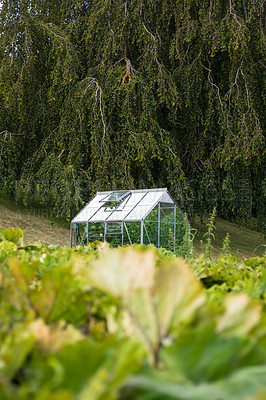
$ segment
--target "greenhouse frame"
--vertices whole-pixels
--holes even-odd
[[[158,248],[163,247],[171,251],[175,252],[178,247],[182,246],[186,231],[184,221],[184,215],[181,210],[172,198],[166,188],[158,189],[126,190],[120,190],[104,192],[98,192],[92,200],[75,216],[71,222],[70,231],[70,247],[80,245],[87,245],[91,242],[98,241],[106,241],[112,246],[122,246],[128,244],[138,243],[147,245],[152,244]],[[188,228],[190,232],[190,226],[187,222]]]

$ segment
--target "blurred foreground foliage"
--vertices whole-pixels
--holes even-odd
[[[265,296],[266,278],[265,265],[266,257],[242,260],[227,254],[215,261],[202,255],[199,259],[184,260],[173,256],[152,246],[135,245],[111,250],[106,243],[93,243],[88,246],[70,249],[57,246],[45,246],[38,243],[23,247],[21,231],[0,231],[0,398],[4,400],[13,399],[61,400],[166,399],[225,400],[266,399],[266,335]]]

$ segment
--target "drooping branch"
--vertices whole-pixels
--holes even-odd
[[[88,77],[83,80],[79,83],[81,84],[85,82],[88,83],[83,91],[83,95],[85,95],[88,90],[89,89],[94,87],[95,93],[95,95],[94,110],[99,100],[99,110],[103,127],[102,145],[103,143],[104,145],[104,141],[106,134],[106,126],[105,122],[104,117],[102,102],[102,89],[96,79],[92,77]]]
[[[123,85],[125,82],[125,80],[128,76],[129,82],[130,84],[131,80],[131,75],[133,75],[133,69],[131,65],[131,61],[127,58],[125,57],[124,59],[126,63],[126,73],[123,77],[122,82]]]
[[[204,69],[208,71],[208,81],[212,87],[216,89],[217,93],[217,96],[222,109],[223,111],[223,105],[220,94],[220,90],[219,86],[214,83],[213,80],[212,75],[212,71],[210,66],[210,62],[208,60],[209,66],[210,67],[206,67],[202,62],[201,64]]]

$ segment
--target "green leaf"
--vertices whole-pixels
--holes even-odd
[[[265,381],[266,367],[265,365],[262,366],[245,368],[238,371],[233,374],[227,379],[215,382],[216,383],[201,383],[196,385],[190,384],[182,384],[164,381],[160,381],[159,374],[156,374],[156,379],[151,377],[143,376],[137,376],[130,378],[126,384],[126,388],[131,389],[132,398],[130,394],[130,389],[127,393],[127,399],[130,400],[137,397],[140,400],[146,400],[151,399],[156,400],[163,399],[168,400],[172,399],[179,400],[204,400],[208,399],[227,400],[248,400],[251,396],[255,396],[260,393],[266,395],[266,385]]]
[[[21,324],[16,326],[8,333],[0,347],[0,376],[2,375],[8,378],[8,379],[12,379],[16,373],[23,364],[27,356],[33,348],[35,343],[35,339],[33,335],[27,330],[27,326],[25,324]]]
[[[0,262],[3,262],[9,255],[13,255],[16,250],[17,250],[17,246],[13,243],[6,240],[2,241],[0,241]]]
[[[2,229],[1,232],[4,240],[6,240],[15,244],[18,246],[22,246],[23,244],[23,231],[20,229],[16,229],[12,227],[8,229]]]
[[[167,258],[162,264],[160,268],[156,271],[156,275],[154,291],[154,301],[158,319],[161,339],[162,338],[167,335],[171,324],[178,327],[181,321],[187,320],[207,301],[201,283],[196,278],[187,264],[181,259],[176,259],[170,262]]]

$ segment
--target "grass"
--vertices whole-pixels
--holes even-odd
[[[220,253],[222,248],[224,239],[227,233],[229,233],[231,253],[242,258],[261,256],[265,253],[265,239],[261,233],[227,221],[217,217],[216,222],[215,238],[213,242],[214,250],[213,255],[216,256]],[[192,227],[197,230],[196,236],[194,241],[195,251],[198,256],[201,251],[201,240],[204,241],[204,235],[207,229],[206,228],[207,218],[204,219],[202,224],[199,218],[194,218],[191,222]]]
[[[39,241],[45,244],[58,244],[61,246],[69,246],[69,224],[66,222],[59,221],[51,216],[50,210],[43,208],[29,208],[18,205],[3,195],[0,195],[0,227],[4,229],[11,227],[19,228],[23,230],[24,234],[24,244],[28,244]]]
[[[52,217],[48,209],[40,208],[29,208],[17,205],[1,193],[0,198],[0,227],[5,229],[10,227],[21,228],[24,232],[24,243],[29,244],[36,241],[40,241],[45,244],[58,244],[62,246],[69,246],[69,224],[65,221],[59,221]],[[219,218],[217,218],[216,223],[215,239],[213,243],[214,248],[213,255],[216,256],[221,252],[223,241],[228,232],[230,236],[230,241],[231,253],[242,258],[247,257],[262,256],[265,252],[265,247],[261,246],[266,243],[262,235],[258,232],[242,227]],[[197,233],[194,242],[196,255],[201,254],[201,240],[204,240],[203,236],[206,231],[207,218],[201,223],[200,219],[194,218],[191,222],[192,227],[196,229]]]

